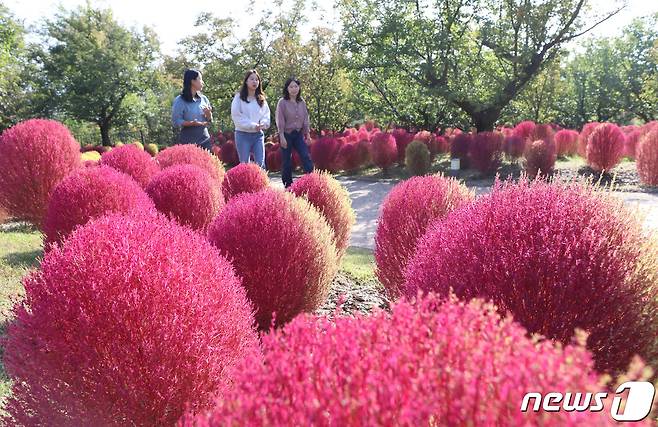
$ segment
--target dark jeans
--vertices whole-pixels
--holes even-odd
[[[301,131],[294,131],[290,133],[284,133],[284,136],[287,142],[287,148],[281,148],[282,154],[282,179],[283,183],[286,188],[292,185],[292,150],[295,149],[298,153],[301,159],[303,168],[306,174],[313,171],[313,164],[309,154],[308,146],[304,140],[303,135]]]

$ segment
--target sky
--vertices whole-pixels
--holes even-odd
[[[252,0],[247,2],[238,0],[193,0],[189,1],[133,0],[92,0],[91,4],[95,6],[110,7],[118,21],[126,26],[140,28],[147,25],[153,28],[159,36],[162,52],[173,56],[177,50],[177,44],[181,39],[198,31],[194,26],[196,17],[202,12],[210,12],[219,17],[231,17],[236,21],[234,32],[238,37],[244,37],[260,16],[259,12],[273,2],[264,0]],[[55,14],[59,6],[69,9],[85,4],[87,0],[3,0],[14,15],[28,25],[38,24],[44,17],[49,18]],[[592,35],[614,35],[634,18],[658,12],[658,2],[647,0],[626,0],[626,8],[616,16],[602,24],[593,31]],[[301,29],[304,37],[304,29],[320,24],[327,25],[339,29],[338,15],[333,9],[334,0],[312,0],[318,7],[317,11],[308,10],[304,13],[309,23]],[[591,0],[594,10],[601,11],[614,10],[615,6],[621,4],[621,0]],[[284,1],[284,5],[290,1]]]

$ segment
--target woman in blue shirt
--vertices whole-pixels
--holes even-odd
[[[191,69],[187,69],[184,74],[183,89],[180,95],[175,98],[172,108],[172,122],[174,127],[180,129],[179,138],[178,142],[182,144],[196,144],[208,150],[211,148],[211,142],[208,130],[208,126],[212,119],[212,107],[207,97],[200,93],[203,88],[203,82],[201,73],[197,70]]]

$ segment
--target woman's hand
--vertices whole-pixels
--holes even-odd
[[[211,121],[212,119],[212,110],[210,106],[207,106],[203,108],[203,112],[205,117],[208,121]]]
[[[281,148],[286,149],[287,149],[288,144],[287,141],[283,135],[281,135],[280,138],[280,144]]]
[[[305,141],[307,145],[310,145],[311,143],[311,138],[310,133],[307,133],[305,136]]]
[[[260,131],[265,127],[262,124],[258,123],[255,128],[256,131]]]

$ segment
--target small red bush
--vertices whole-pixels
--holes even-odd
[[[622,159],[624,152],[624,143],[625,137],[617,125],[610,123],[604,123],[597,127],[589,136],[586,149],[586,158],[589,166],[596,171],[608,171],[615,167]]]
[[[249,297],[256,307],[256,320],[261,330],[271,327],[272,313],[276,311],[276,325],[284,324],[301,312],[314,310],[324,302],[328,294],[330,284],[338,268],[336,249],[332,241],[333,233],[325,218],[308,202],[289,193],[271,189],[267,189],[257,193],[244,193],[231,200],[211,224],[208,235],[210,241],[225,256],[231,260],[237,272],[242,278]]]
[[[265,171],[254,163],[243,163],[231,168],[226,174],[222,186],[222,192],[226,201],[242,193],[253,193],[263,190],[269,186],[269,180]]]
[[[636,152],[636,162],[639,178],[644,185],[658,186],[658,128],[657,128],[645,134],[638,144]]]
[[[320,172],[314,172],[303,176],[294,182],[289,190],[297,196],[305,198],[308,202],[321,212],[333,230],[334,238],[334,243],[337,249],[339,260],[343,256],[349,245],[352,227],[355,222],[355,215],[351,205],[351,200],[347,191],[335,178],[328,174]]]
[[[524,121],[517,124],[514,128],[513,133],[520,138],[525,141],[525,140],[529,139],[536,125],[533,121]]]
[[[321,137],[313,142],[310,146],[310,154],[315,167],[318,169],[332,172],[336,172],[338,167],[336,160],[340,146],[338,140],[333,137]]]
[[[359,148],[357,143],[344,143],[340,148],[337,157],[337,161],[341,170],[344,170],[349,172],[357,170],[362,164],[362,158],[359,152]]]
[[[430,152],[431,159],[433,160],[436,156],[436,155],[440,153],[440,147],[436,139],[435,135],[428,131],[421,131],[414,134],[413,140],[420,140],[426,145]]]
[[[399,289],[404,281],[404,269],[409,259],[414,253],[417,241],[422,237],[426,229],[433,221],[445,217],[448,213],[473,200],[474,196],[465,186],[461,185],[454,179],[436,175],[416,177],[404,181],[393,188],[386,197],[381,208],[375,238],[375,249],[374,254],[377,267],[376,273],[390,298],[396,298],[399,294]]]
[[[625,135],[624,156],[634,159],[636,156],[636,151],[638,143],[644,134],[641,128],[636,130],[633,130]]]
[[[234,140],[229,140],[221,146],[221,159],[227,166],[231,167],[236,166],[239,162],[239,158]]]
[[[447,295],[451,287],[458,297],[468,299],[476,297],[493,300],[503,314],[508,311],[528,330],[568,344],[576,327],[589,331],[588,347],[595,355],[597,367],[602,370],[624,370],[635,353],[648,360],[654,360],[658,310],[655,306],[658,290],[654,285],[658,266],[657,247],[646,240],[637,217],[627,210],[622,201],[596,193],[592,188],[582,185],[522,181],[518,184],[497,183],[492,192],[435,223],[418,244],[416,253],[405,273],[404,295],[414,297],[418,289]]]
[[[220,160],[209,152],[193,144],[182,144],[169,147],[158,153],[156,159],[162,169],[176,165],[189,164],[196,166],[206,171],[215,182],[220,186],[224,178],[225,170]]]
[[[372,160],[370,154],[370,142],[366,139],[360,139],[357,144],[358,152],[358,156],[362,165],[366,165],[371,164]]]
[[[474,135],[469,147],[469,158],[472,166],[483,174],[492,174],[497,170],[501,163],[502,159],[502,149],[504,138],[501,133],[493,132],[480,132]]]
[[[526,144],[524,155],[524,166],[526,174],[530,177],[533,178],[540,174],[546,176],[552,174],[557,157],[556,150],[554,142],[540,139]]]
[[[591,122],[584,125],[581,131],[579,141],[578,149],[578,153],[581,157],[586,158],[586,154],[587,146],[589,139],[589,137],[594,130],[602,123],[599,122]]]
[[[469,133],[458,133],[452,138],[450,150],[451,158],[460,158],[460,168],[465,169],[469,167],[469,163],[468,154],[470,150],[470,146],[472,142],[472,135]]]
[[[143,150],[132,144],[128,144],[114,149],[103,154],[101,158],[100,164],[111,167],[132,177],[141,186],[145,188],[153,176],[159,172],[159,166],[153,159],[150,154]]]
[[[535,141],[541,139],[553,144],[554,138],[555,133],[551,125],[545,124],[537,124],[533,129],[528,139],[531,141]]]
[[[8,327],[4,363],[13,384],[12,393],[5,408],[9,414],[6,425],[171,425],[180,417],[188,404],[196,411],[205,408],[230,380],[233,365],[258,347],[250,305],[230,264],[200,235],[160,216],[144,221],[114,213],[94,221],[75,231],[61,248],[55,248],[46,254],[38,271],[24,279],[26,298],[13,309],[17,319]]]
[[[601,426],[614,424],[608,412],[532,412],[519,410],[525,392],[532,391],[544,394],[554,391],[600,392],[599,375],[592,368],[591,355],[580,345],[559,346],[551,341],[528,339],[525,330],[509,318],[500,319],[493,306],[476,301],[465,304],[452,299],[442,304],[432,295],[414,304],[404,301],[394,305],[391,313],[379,311],[369,316],[340,316],[332,320],[307,316],[298,318],[281,330],[262,336],[263,357],[253,356],[242,363],[235,389],[223,396],[211,412],[197,416],[189,414],[181,420],[181,426],[343,426],[533,426]]]
[[[282,170],[282,155],[279,143],[274,146],[270,151],[266,153],[266,162],[267,170],[273,172],[277,172]]]
[[[88,168],[82,168],[69,175],[56,186],[50,198],[44,223],[45,244],[60,243],[71,233],[76,226],[85,224],[92,219],[111,213],[121,213],[137,216],[151,216],[156,212],[152,201],[138,183],[127,175],[107,166],[99,166]]]
[[[181,224],[196,230],[205,230],[224,205],[224,199],[220,189],[205,171],[193,165],[180,165],[170,167],[157,174],[147,186],[146,191],[153,201],[157,210]]]
[[[406,148],[414,139],[414,135],[405,129],[399,128],[395,128],[391,133],[395,139],[396,143],[397,150],[398,156],[397,160],[400,165],[405,164],[405,152]]]
[[[386,171],[394,164],[397,159],[397,151],[396,140],[390,133],[380,132],[373,136],[370,146],[370,155],[375,165]]]
[[[42,227],[50,195],[54,187],[68,174],[81,166],[80,147],[68,129],[62,124],[52,120],[32,119],[20,123],[4,131],[0,137],[0,188],[0,204],[15,218],[30,221],[38,227]]]
[[[525,140],[518,136],[513,133],[505,137],[503,145],[503,150],[509,159],[515,160],[521,157],[525,150]]]
[[[557,132],[554,137],[555,142],[556,146],[556,152],[557,156],[562,157],[567,156],[571,156],[575,155],[578,151],[578,142],[579,134],[575,130],[564,129]]]

